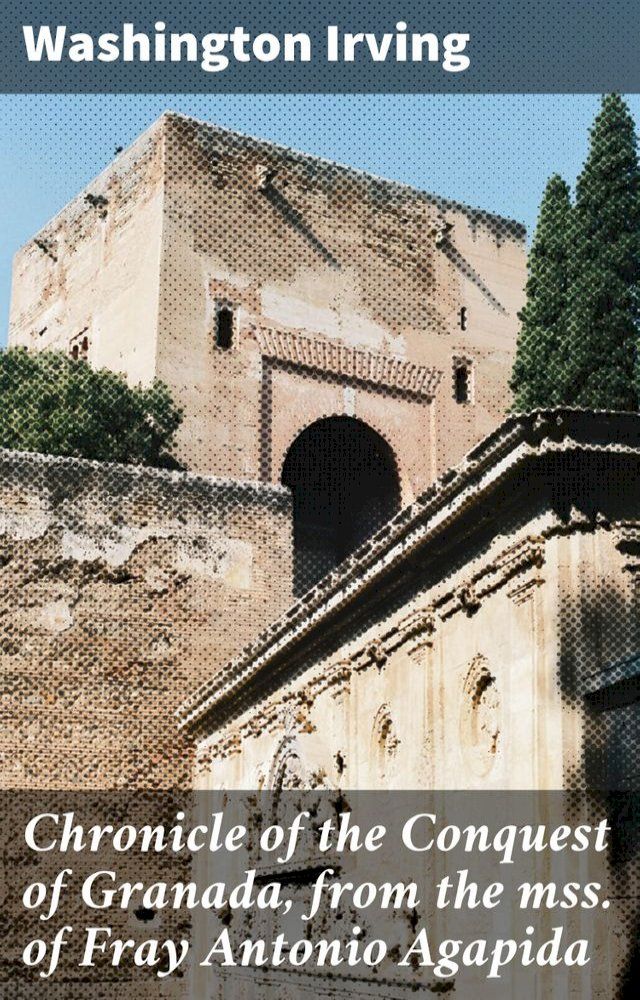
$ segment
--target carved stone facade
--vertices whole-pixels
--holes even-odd
[[[595,705],[606,687],[624,676],[639,640],[636,552],[639,524],[640,417],[557,412],[511,419],[469,455],[465,463],[387,525],[342,567],[323,581],[181,707],[182,725],[198,737],[197,783],[203,787],[268,787],[273,760],[284,737],[295,743],[299,766],[307,775],[323,773],[330,788],[532,788],[594,787],[598,767],[606,766],[593,750],[610,722]],[[629,689],[632,703],[637,677]]]
[[[343,565],[328,576],[180,707],[181,728],[196,740],[195,786],[202,789],[324,788],[350,804],[362,789],[402,792],[406,789],[483,791],[635,789],[640,768],[640,604],[637,584],[640,525],[640,416],[558,410],[509,419],[461,464],[383,528]],[[622,860],[612,866],[622,918],[603,917],[594,933],[594,959],[588,995],[605,999],[613,994],[612,978],[628,966],[635,917],[625,909],[637,883],[632,862]],[[277,994],[286,1000],[308,996],[410,996],[399,982],[374,984],[310,975],[282,977]],[[233,969],[214,995],[207,977],[194,970],[192,996],[276,997],[269,979],[234,978]],[[565,996],[565,980],[541,976],[527,996]],[[524,995],[506,979],[494,995],[512,997]]]

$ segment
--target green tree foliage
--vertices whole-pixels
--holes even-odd
[[[640,172],[637,156],[635,126],[628,108],[619,95],[606,95],[592,128],[589,154],[576,186],[575,206],[568,208],[565,184],[557,177],[551,178],[542,203],[539,224],[530,257],[527,302],[520,316],[522,323],[512,381],[516,409],[530,409],[539,406],[567,405],[618,410],[637,410],[640,399],[640,365],[637,357],[640,329]]]
[[[564,380],[560,387],[563,402],[591,408],[634,410],[638,407],[637,355],[640,311],[640,181],[634,121],[626,104],[618,95],[606,95],[592,129],[589,155],[577,183],[569,264],[570,284],[566,324]]]
[[[570,190],[564,180],[556,173],[549,180],[542,199],[537,227],[528,260],[527,301],[519,316],[521,326],[511,384],[514,395],[514,409],[524,411],[551,405],[561,401],[558,396],[560,374],[557,369],[567,301],[569,233],[571,209]]]
[[[183,415],[174,404],[167,387],[157,380],[148,388],[129,388],[123,376],[104,369],[96,370],[59,352],[28,352],[20,347],[0,352],[0,446],[5,448],[133,464],[177,467],[169,452]]]

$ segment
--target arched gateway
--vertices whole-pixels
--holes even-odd
[[[283,467],[281,481],[292,490],[294,525],[294,593],[300,595],[345,558],[400,508],[400,484],[394,455],[388,443],[368,425],[352,417],[335,416],[316,421],[299,434],[288,450]]]

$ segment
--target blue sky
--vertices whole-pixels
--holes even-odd
[[[541,192],[550,173],[559,172],[573,185],[588,148],[588,129],[599,105],[599,97],[586,95],[479,95],[461,96],[352,95],[87,95],[0,95],[0,343],[5,343],[10,293],[11,258],[16,249],[24,243],[111,159],[117,146],[127,146],[143,129],[168,108],[412,184],[429,191],[521,220],[530,230],[535,224]],[[640,95],[628,99],[636,120],[640,122]]]

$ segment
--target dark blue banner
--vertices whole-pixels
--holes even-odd
[[[163,6],[139,0],[117,1],[105,6],[61,0],[4,0],[0,14],[0,87],[3,92],[107,93],[136,92],[463,93],[640,91],[640,17],[636,0],[544,0],[523,4],[455,0],[425,4],[415,0],[335,3],[324,0],[286,0],[278,5],[192,2]]]

